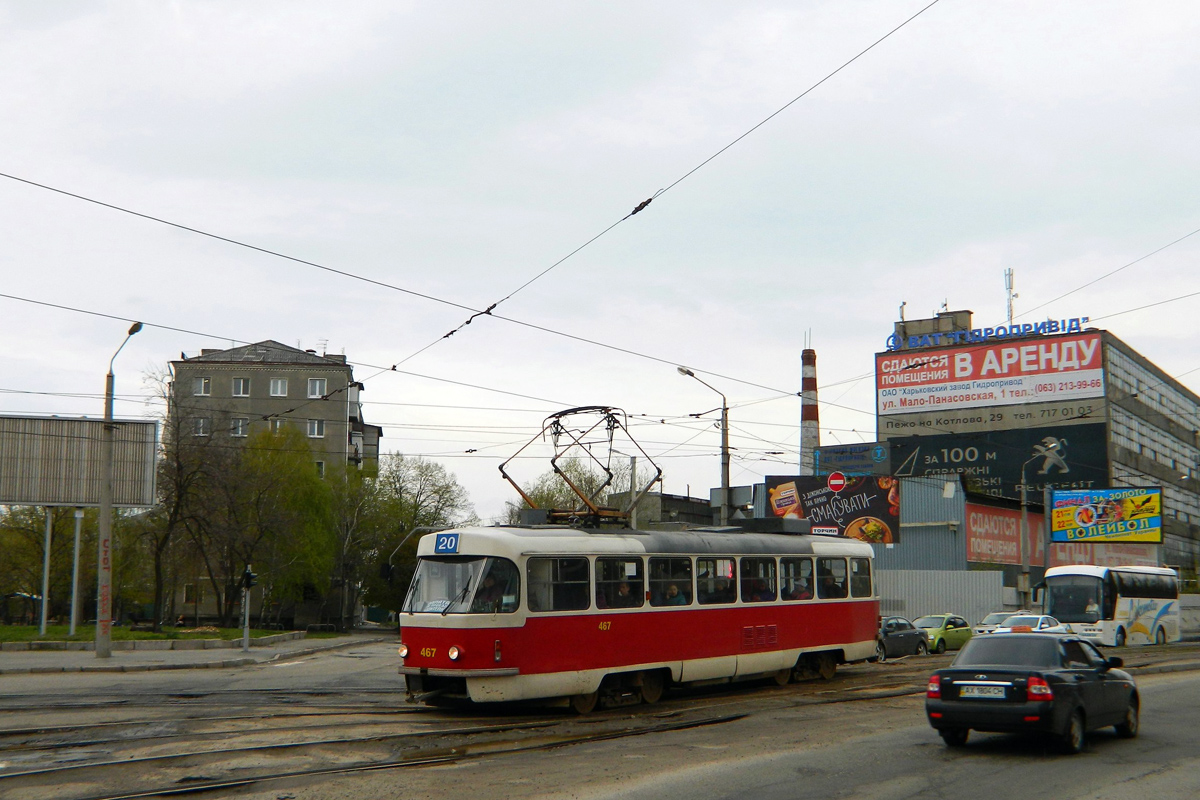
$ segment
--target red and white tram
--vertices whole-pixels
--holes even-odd
[[[879,606],[873,580],[872,550],[869,544],[838,537],[797,534],[732,532],[728,529],[661,532],[584,530],[559,526],[471,527],[428,534],[419,541],[417,566],[401,615],[403,672],[411,699],[464,698],[479,702],[566,698],[576,710],[587,712],[601,700],[608,704],[658,700],[667,685],[771,677],[782,683],[801,677],[832,677],[838,663],[866,660],[875,653]]]

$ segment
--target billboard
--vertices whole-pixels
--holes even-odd
[[[1043,514],[1030,511],[1028,515],[1029,534],[1026,544],[1030,565],[1062,566],[1074,564],[1158,566],[1159,562],[1158,545],[1149,543],[1142,544],[1098,543],[1083,541],[1051,543],[1048,564],[1046,558]],[[1013,565],[1021,565],[1020,547],[1021,513],[1019,509],[986,505],[968,501],[965,505],[965,530],[968,562]]]
[[[1082,491],[1056,490],[1051,493],[1052,522],[1051,537],[1054,542],[1127,542],[1162,543],[1162,491],[1160,487],[1135,487],[1115,489],[1098,489]]]
[[[1080,334],[924,351],[903,351],[876,354],[877,412],[880,416],[1049,402],[1057,404],[1104,396],[1101,333]]]
[[[898,477],[964,475],[969,489],[984,494],[1019,499],[1023,468],[1028,491],[1033,498],[1039,498],[1044,488],[1090,489],[1108,486],[1108,462],[1106,425],[1101,423],[991,431],[984,433],[913,436],[891,439],[892,474]]]
[[[84,418],[0,416],[0,505],[24,505],[94,507],[99,505],[102,465],[103,420]],[[154,505],[157,422],[143,420],[114,420],[112,500],[113,507],[148,507]]]
[[[1022,404],[979,409],[920,412],[879,416],[877,422],[877,434],[882,441],[899,436],[984,432],[1000,428],[1011,428],[1050,425],[1069,425],[1095,423],[1106,418],[1106,401],[1101,398],[1065,403],[1059,402]]]
[[[841,472],[848,475],[879,475],[884,476],[890,474],[890,448],[886,442],[867,443],[817,447],[814,452],[814,470],[816,475],[827,475],[833,472]]]
[[[815,533],[823,528],[833,533],[874,543],[892,544],[899,541],[899,483],[890,477],[848,476],[835,473],[828,477],[794,476],[767,476],[764,481],[768,499],[768,513],[775,516],[809,519]]]

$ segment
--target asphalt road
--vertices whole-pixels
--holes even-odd
[[[912,687],[950,656],[850,667],[831,683],[813,682],[781,688],[761,685],[671,695],[661,706],[603,712],[584,719],[561,716],[578,730],[598,729],[634,720],[670,721],[698,715],[728,720],[709,725],[495,755],[451,745],[452,761],[439,765],[279,780],[206,794],[260,800],[360,800],[372,797],[443,798],[578,798],[582,800],[696,798],[767,800],[774,798],[1015,798],[1168,800],[1200,797],[1200,748],[1193,729],[1200,703],[1200,670],[1139,677],[1143,700],[1142,733],[1136,740],[1119,740],[1109,731],[1093,734],[1083,755],[1068,758],[1043,741],[974,733],[966,749],[948,750],[923,718],[923,697]],[[183,718],[196,713],[192,707],[164,708],[120,704],[154,692],[213,693],[202,700],[209,711],[230,702],[244,703],[255,691],[329,693],[328,697],[285,697],[286,703],[344,703],[350,716],[375,703],[394,707],[400,698],[394,646],[375,644],[291,661],[232,670],[195,670],[127,675],[95,674],[5,677],[3,705],[45,702],[41,709],[14,713],[9,728],[32,715],[39,723],[92,722],[156,716]],[[372,734],[446,723],[384,711],[355,724]],[[399,753],[383,740],[337,751],[335,759],[386,758]],[[52,708],[59,699],[93,695],[118,701],[84,709]],[[1193,657],[1180,648],[1159,653],[1126,651],[1149,663]],[[488,710],[475,709],[447,722],[458,727],[489,722]],[[39,789],[18,784],[1,787],[19,797],[38,797]],[[104,794],[82,786],[61,796],[92,797]]]

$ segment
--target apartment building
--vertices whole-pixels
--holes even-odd
[[[382,428],[364,422],[360,397],[364,386],[353,379],[353,370],[344,355],[320,354],[270,340],[226,350],[204,349],[199,354],[172,362],[172,415],[189,435],[243,441],[261,429],[279,430],[281,426],[294,426],[307,436],[319,471],[340,462],[360,467],[377,462]]]

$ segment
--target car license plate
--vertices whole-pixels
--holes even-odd
[[[991,686],[965,685],[960,687],[959,696],[973,698],[1003,699],[1005,696],[1005,687],[1001,686]]]

